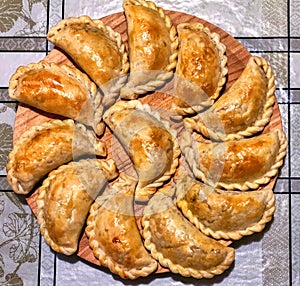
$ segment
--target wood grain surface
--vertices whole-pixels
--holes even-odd
[[[185,22],[193,23],[200,22],[204,24],[210,28],[212,32],[217,32],[221,37],[221,41],[227,48],[226,53],[228,60],[228,77],[225,89],[226,91],[239,76],[246,65],[251,55],[238,41],[221,29],[212,24],[193,16],[187,14],[171,11],[166,11],[173,21],[174,25]],[[23,133],[31,127],[56,118],[62,119],[62,117],[50,114],[22,104],[20,104],[17,111],[15,123],[14,136],[15,143]],[[108,158],[113,158],[121,171],[127,171],[132,167],[131,163],[122,147],[112,135],[107,127],[104,135],[100,140],[107,142],[108,152]],[[160,90],[142,97],[139,100],[152,106],[158,107],[167,111],[170,109],[172,100],[170,93],[172,90],[172,82],[170,82]],[[123,41],[127,44],[127,26],[124,13],[117,13],[105,17],[101,19],[105,24],[110,25],[113,29],[121,34]],[[83,232],[79,245],[78,255],[84,259],[94,264],[99,265],[98,260],[94,257],[93,253],[88,244],[88,240]],[[58,49],[54,48],[45,58],[46,61],[61,64],[73,65],[72,61],[64,53]],[[282,129],[280,113],[277,102],[276,102],[270,124],[265,128],[264,132],[275,129]],[[27,201],[34,213],[36,209],[36,204],[35,200],[38,190],[28,196]],[[265,187],[273,188],[276,181],[276,177]],[[169,270],[160,267],[157,272],[165,272]],[[139,210],[139,206],[136,208]]]

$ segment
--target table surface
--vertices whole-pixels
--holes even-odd
[[[81,260],[75,256],[67,257],[52,252],[39,234],[37,223],[26,202],[12,192],[6,180],[6,172],[5,168],[8,154],[12,148],[12,141],[17,102],[10,100],[7,87],[9,79],[18,66],[41,60],[53,47],[46,39],[47,30],[63,18],[73,16],[88,15],[94,18],[99,18],[122,10],[122,0],[81,0],[1,0],[0,5],[0,226],[0,285],[71,285],[146,285],[264,285],[300,285],[300,218],[298,214],[300,209],[300,143],[300,49],[300,0],[270,0],[236,1],[205,0],[201,1],[161,0],[155,2],[166,9],[189,13],[219,26],[237,39],[254,55],[259,55],[270,61],[276,76],[276,94],[280,109],[284,128],[289,140],[288,153],[274,190],[276,195],[277,209],[274,219],[264,232],[250,237],[235,245],[237,253],[234,266],[224,274],[211,280],[196,280],[168,274],[158,275],[132,281],[123,281],[105,269],[95,267]]]

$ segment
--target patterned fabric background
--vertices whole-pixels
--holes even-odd
[[[277,202],[277,210],[274,220],[268,227],[268,231],[245,240],[236,246],[237,256],[234,268],[226,274],[211,280],[198,281],[168,274],[124,282],[104,269],[99,269],[86,263],[75,256],[67,257],[53,253],[40,237],[36,221],[25,201],[12,192],[6,180],[5,168],[8,154],[11,150],[15,115],[17,103],[9,99],[7,90],[9,79],[18,66],[41,60],[52,49],[52,45],[46,41],[46,34],[49,28],[63,18],[87,14],[94,18],[99,18],[122,10],[122,0],[0,0],[0,189],[0,285],[43,285],[119,285],[246,285],[280,286],[291,285],[300,286],[300,163],[300,30],[300,0],[254,0],[250,1],[240,0],[231,1],[209,0],[198,1],[160,0],[156,2],[164,8],[192,14],[217,25],[238,39],[251,53],[263,56],[270,62],[276,75],[277,89],[276,93],[282,115],[283,124],[290,143],[286,160],[279,177],[275,190]]]

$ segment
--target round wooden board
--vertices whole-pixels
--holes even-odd
[[[166,14],[170,16],[175,25],[185,22],[193,23],[200,22],[204,24],[210,28],[212,32],[217,32],[221,37],[221,41],[227,48],[226,53],[228,60],[228,77],[225,89],[226,91],[239,76],[246,65],[251,55],[238,41],[221,29],[210,23],[191,15],[173,11],[166,11]],[[62,119],[62,117],[50,114],[25,105],[20,104],[17,111],[15,123],[14,136],[15,143],[23,133],[31,127],[53,119]],[[124,151],[118,142],[112,136],[108,128],[106,128],[105,135],[99,140],[106,141],[108,149],[108,158],[113,157],[117,162],[119,170],[126,170],[130,164],[128,157],[122,158]],[[150,105],[168,110],[170,109],[172,100],[170,94],[172,87],[172,81],[159,91],[147,95],[139,99],[142,103],[146,103]],[[116,13],[100,19],[106,24],[110,26],[116,31],[120,33],[123,41],[127,44],[127,26],[124,13]],[[94,257],[93,253],[88,244],[88,240],[83,232],[79,245],[78,256],[94,264],[99,265],[98,260]],[[73,65],[72,61],[62,52],[55,48],[45,58],[46,61],[61,64]],[[270,124],[265,128],[264,132],[275,129],[282,129],[281,118],[279,108],[276,102]],[[36,200],[37,190],[26,199],[35,214],[36,209]],[[273,188],[277,179],[275,177],[266,187]],[[161,267],[157,270],[157,273],[167,272],[168,270]],[[117,159],[115,154],[121,154]]]

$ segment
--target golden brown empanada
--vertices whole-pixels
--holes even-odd
[[[229,268],[235,257],[235,249],[224,246],[219,242],[203,234],[181,214],[181,213],[168,195],[164,194],[165,188],[153,196],[144,210],[144,215],[142,220],[144,243],[145,247],[150,251],[152,256],[159,261],[162,266],[167,267],[174,273],[178,273],[184,276],[191,276],[197,278],[211,278],[215,275],[219,275]]]
[[[250,235],[256,232],[261,232],[264,228],[267,222],[271,220],[275,211],[275,197],[271,189],[263,190],[256,190],[248,192],[232,191],[215,189],[196,180],[185,174],[180,177],[176,182],[176,187],[177,205],[185,216],[198,228],[205,234],[213,237],[216,239],[224,239],[237,240],[246,235]]]
[[[83,16],[76,18],[69,18],[62,20],[55,26],[50,29],[47,35],[48,40],[65,51],[74,61],[78,65],[83,69],[100,88],[104,89],[104,104],[111,103],[112,97],[116,96],[126,80],[126,74],[129,68],[128,59],[124,44],[122,42],[120,34],[114,31],[108,26],[104,25],[101,20],[94,20],[87,16]]]
[[[99,135],[103,134],[104,126],[101,122],[103,109],[101,105],[102,96],[98,91],[96,85],[83,73],[76,68],[63,65],[58,65],[54,63],[48,63],[43,60],[38,63],[33,63],[26,66],[22,66],[17,69],[15,74],[11,77],[9,85],[9,94],[11,98],[50,113],[61,115],[75,120],[89,126],[93,126],[95,132]]]
[[[28,194],[37,182],[44,177],[47,173],[61,165],[72,160],[86,154],[93,154],[102,156],[106,156],[106,146],[104,142],[97,141],[92,131],[87,130],[82,124],[75,124],[73,120],[68,119],[66,120],[53,120],[31,128],[23,134],[14,146],[9,155],[7,166],[7,179],[12,188],[16,193],[23,194]]]
[[[135,279],[141,276],[147,276],[157,269],[157,263],[145,249],[136,223],[133,208],[133,204],[134,192],[137,181],[130,178],[123,173],[121,173],[117,181],[102,194],[91,207],[90,214],[87,221],[86,233],[89,238],[89,243],[96,257],[102,265],[108,267],[112,272],[117,274],[123,278]]]
[[[178,165],[178,157],[181,153],[177,142],[175,130],[171,129],[168,122],[160,118],[159,113],[152,110],[149,105],[142,104],[137,100],[133,100],[128,102],[122,101],[117,102],[105,112],[103,119],[123,145],[131,160],[135,168],[138,175],[139,181],[136,193],[140,200],[144,196],[146,198],[174,174]]]
[[[209,143],[197,142],[188,131],[184,132],[180,140],[180,146],[183,153],[195,176],[204,182],[214,187],[234,190],[235,189],[243,191],[250,189],[256,189],[261,185],[267,184],[272,178],[277,175],[278,169],[282,166],[287,147],[287,140],[283,131],[276,129],[266,134],[262,134],[255,137],[248,138],[232,141]]]
[[[129,79],[126,85],[120,91],[121,98],[132,99],[136,99],[139,95],[152,91],[161,86],[173,75],[172,71],[176,68],[178,42],[177,33],[175,27],[173,26],[169,17],[165,15],[163,9],[156,6],[154,2],[142,0],[124,0],[123,6],[127,20],[129,44],[130,72]]]
[[[226,49],[225,45],[221,43],[219,34],[210,32],[209,28],[200,23],[182,23],[177,26],[180,46],[178,56],[178,61],[175,76],[175,91],[173,100],[174,104],[174,110],[175,114],[182,115],[192,114],[201,111],[211,105],[215,99],[219,97],[220,92],[226,81],[226,76],[228,72],[227,66],[227,58],[225,54]]]
[[[44,237],[45,241],[50,245],[53,250],[68,255],[70,255],[76,252],[78,245],[79,238],[91,205],[98,194],[108,181],[118,176],[118,172],[115,164],[113,160],[103,161],[99,159],[84,159],[77,162],[72,162],[66,165],[61,166],[57,169],[49,173],[48,177],[44,181],[42,185],[39,189],[37,200],[37,218],[41,233]]]
[[[265,126],[269,123],[273,110],[273,106],[275,102],[275,91],[276,87],[274,81],[274,77],[271,66],[262,57],[251,57],[246,67],[238,79],[225,94],[224,94],[214,103],[212,107],[208,109],[204,112],[190,118],[185,118],[184,121],[189,127],[201,133],[205,136],[217,140],[228,140],[239,139],[253,135],[263,130]]]

